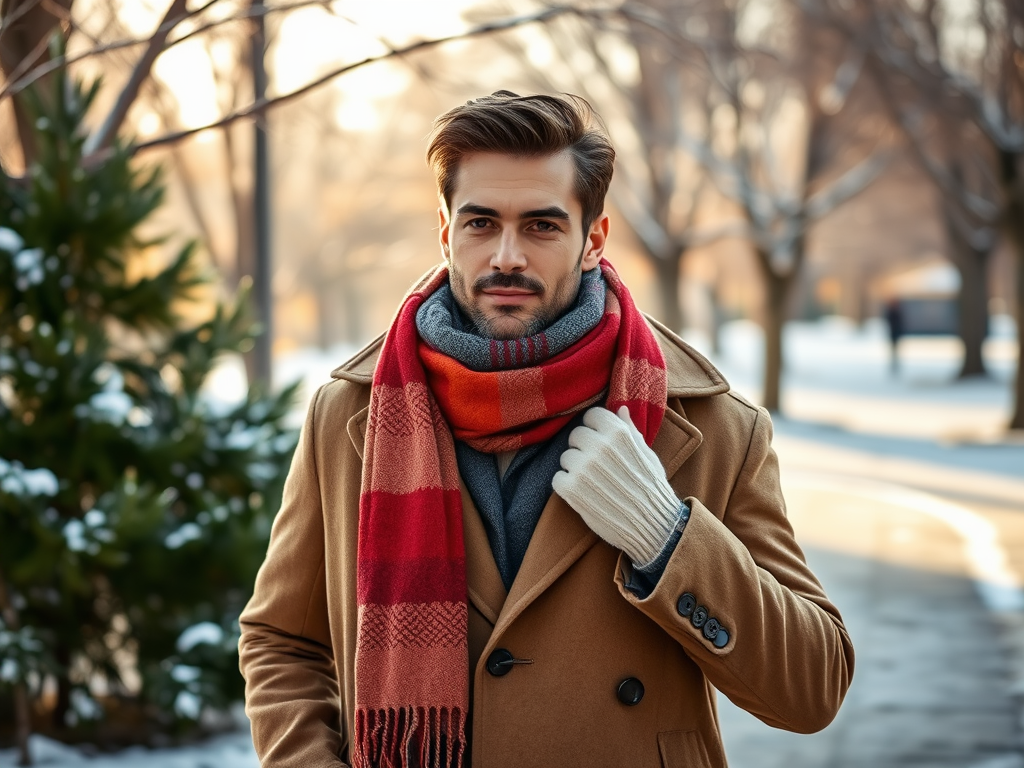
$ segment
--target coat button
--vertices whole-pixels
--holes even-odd
[[[680,597],[677,603],[677,610],[680,616],[685,617],[691,616],[697,604],[695,596],[691,593],[687,592]]]
[[[708,609],[704,606],[698,606],[694,611],[691,617],[691,622],[695,628],[700,628],[704,626],[709,617]]]
[[[713,644],[715,647],[720,649],[725,647],[728,643],[730,639],[730,636],[728,632],[724,627],[720,627],[715,638],[714,637]]]
[[[487,671],[494,676],[503,676],[509,673],[512,669],[514,656],[506,649],[497,649],[489,655],[486,664]]]
[[[617,697],[620,702],[628,706],[635,706],[641,701],[644,695],[645,691],[643,684],[639,679],[630,677],[622,681],[619,685],[617,691]]]
[[[704,625],[702,631],[705,638],[710,641],[714,641],[721,629],[721,627],[717,619],[713,618],[709,618]]]

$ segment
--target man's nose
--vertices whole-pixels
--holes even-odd
[[[501,272],[514,272],[524,270],[527,265],[525,255],[516,230],[510,228],[503,231],[491,260],[492,268]]]

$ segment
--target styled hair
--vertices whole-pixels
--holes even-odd
[[[427,161],[435,173],[438,191],[449,210],[461,158],[470,152],[491,152],[523,157],[535,157],[570,150],[575,166],[575,194],[581,205],[584,234],[603,211],[605,198],[612,178],[615,152],[597,114],[584,98],[570,94],[520,96],[505,89],[486,96],[474,99],[443,114],[435,120],[427,152]]]

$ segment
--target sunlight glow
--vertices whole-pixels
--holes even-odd
[[[198,127],[216,120],[219,115],[216,96],[217,92],[209,57],[203,44],[199,39],[193,38],[165,51],[156,61],[153,68],[154,74],[170,88],[178,101],[180,118],[185,128]]]

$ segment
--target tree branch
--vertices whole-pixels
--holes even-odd
[[[0,20],[0,38],[21,18],[25,16],[35,8],[41,4],[42,0],[27,0],[24,4],[20,5],[14,12]]]
[[[405,56],[412,53],[433,48],[451,41],[482,36],[532,23],[543,22],[568,12],[576,12],[574,8],[566,6],[552,6],[540,12],[511,18],[476,27],[468,31],[430,40],[419,41],[402,48],[394,49],[380,56],[368,57],[360,61],[338,67],[318,78],[290,92],[271,98],[261,99],[220,119],[205,125],[172,133],[134,146],[133,152],[139,152],[174,143],[207,130],[223,127],[243,119],[261,115],[270,109],[290,102],[324,85],[340,75],[377,62]],[[102,158],[90,156],[85,161],[94,163]]]
[[[61,56],[50,60],[45,64],[35,68],[16,81],[12,77],[0,92],[0,100],[7,96],[14,95],[23,90],[34,82],[57,69],[106,53],[147,44],[152,39],[150,37],[117,40],[91,48],[78,54]],[[233,22],[290,11],[304,7],[325,5],[330,0],[300,0],[291,4],[247,9],[237,14],[212,21],[197,27],[165,44],[163,50],[167,50],[191,38],[217,27]],[[187,12],[184,18],[174,20],[165,30],[169,31],[186,19],[199,15],[220,0],[209,0],[204,5]],[[165,25],[161,25],[153,34],[163,32]]]
[[[89,136],[83,147],[84,154],[89,155],[110,145],[136,98],[143,82],[149,75],[154,62],[163,50],[166,39],[172,29],[187,17],[186,0],[172,0],[157,30],[149,40],[145,51],[133,70],[128,82],[122,90],[116,102],[99,129]]]
[[[804,210],[809,223],[819,220],[863,191],[875,181],[892,158],[892,154],[887,151],[878,151],[858,163],[833,182],[809,197],[804,206]]]

